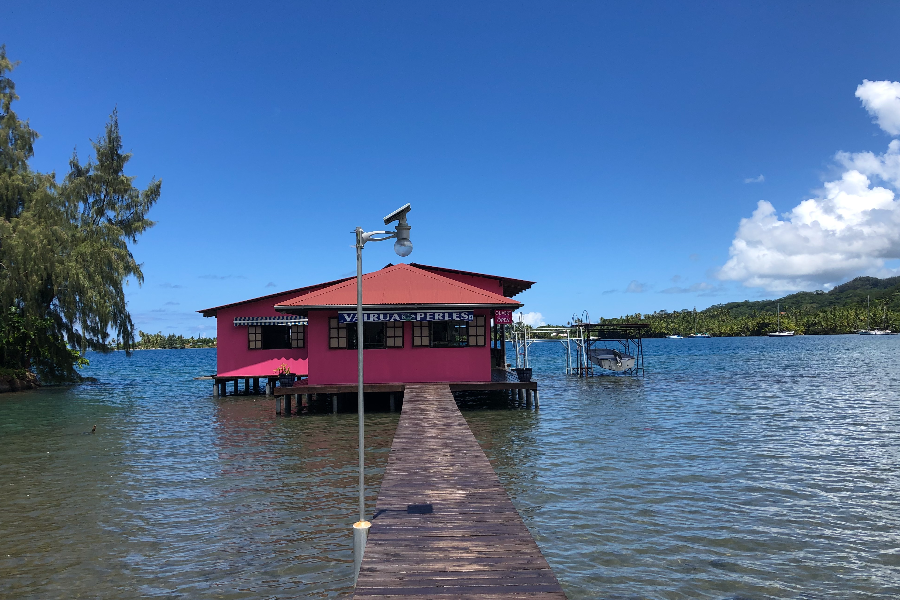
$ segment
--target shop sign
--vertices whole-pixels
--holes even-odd
[[[494,324],[500,325],[513,324],[513,320],[512,316],[513,312],[512,310],[494,310]]]
[[[421,321],[474,321],[474,315],[473,311],[438,311],[434,312],[430,311],[414,312],[371,312],[367,311],[363,313],[363,322]],[[339,323],[357,323],[357,312],[339,312]]]

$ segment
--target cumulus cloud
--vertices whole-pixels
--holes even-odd
[[[744,183],[763,183],[765,180],[764,175],[761,174],[756,177],[746,178],[744,179]]]
[[[839,179],[827,182],[814,197],[801,202],[786,214],[778,215],[770,202],[761,199],[751,217],[742,219],[729,251],[730,258],[717,274],[720,279],[741,281],[748,287],[760,287],[772,292],[827,287],[856,275],[883,271],[886,261],[900,258],[900,204],[895,193],[900,187],[900,141],[893,140],[884,154],[837,152],[835,162],[844,169]],[[892,134],[900,134],[900,83],[865,81],[857,90],[857,95],[882,128]]]
[[[900,135],[900,82],[884,81],[873,81],[865,80],[857,88],[856,95],[861,101],[864,107],[874,120],[883,130],[892,135]]]
[[[626,288],[625,293],[641,293],[646,292],[648,288],[647,284],[641,283],[633,279]]]
[[[534,327],[538,327],[546,324],[542,315],[540,312],[532,312],[524,313],[520,311],[513,314],[513,321],[516,323],[523,322],[527,325]]]

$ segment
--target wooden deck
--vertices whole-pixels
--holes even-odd
[[[510,500],[455,403],[448,384],[407,384],[402,412],[383,479],[354,598],[463,598],[468,599],[565,598],[564,592]]]
[[[460,382],[417,384],[391,383],[371,384],[364,384],[364,392],[403,392],[413,387],[438,385],[447,387],[451,391],[490,391],[513,390],[538,390],[537,381],[528,382]],[[273,392],[275,396],[301,394],[320,394],[356,393],[359,387],[355,384],[333,384],[319,385],[301,384],[290,387],[276,387]]]

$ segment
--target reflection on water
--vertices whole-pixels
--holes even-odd
[[[618,376],[580,380],[561,375],[561,345],[537,343],[530,352],[541,389],[541,411],[499,410],[496,402],[464,401],[464,414],[570,598],[900,598],[900,395],[899,338],[841,337],[771,339],[651,340],[646,343],[648,375],[642,381]],[[2,598],[174,598],[338,597],[352,586],[351,524],[356,512],[356,415],[350,414],[274,418],[274,401],[259,397],[211,398],[211,384],[190,379],[213,368],[214,350],[181,350],[95,356],[89,373],[100,382],[72,388],[0,395],[0,593]],[[369,507],[373,505],[398,415],[379,413],[367,415]]]
[[[532,352],[541,382],[541,410],[538,414],[473,411],[465,415],[570,598],[850,598],[900,598],[900,397],[899,338],[872,343],[858,336],[775,339],[650,340],[646,342],[648,376],[642,380],[610,377],[581,380],[557,375],[563,361],[559,344],[536,345]]]
[[[190,377],[210,370],[215,351],[138,352],[128,363],[121,354],[94,358],[93,373],[102,383],[0,397],[0,541],[0,597],[117,598],[150,596],[199,598],[334,597],[352,587],[351,525],[357,512],[356,414],[322,415],[274,419],[274,400],[250,397],[212,399],[210,385],[193,382]],[[369,499],[372,507],[398,416],[380,412],[367,417]],[[125,368],[133,377],[120,375]]]

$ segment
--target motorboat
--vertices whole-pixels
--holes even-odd
[[[595,348],[588,351],[588,357],[593,364],[601,368],[613,371],[622,372],[633,368],[636,362],[636,358],[613,349],[605,348]]]
[[[709,334],[705,333],[694,333],[687,336],[690,338],[708,338],[712,337]]]
[[[668,335],[667,334],[666,339],[682,339],[684,338],[680,335],[676,334],[672,335]]]
[[[875,329],[873,330],[862,330],[858,331],[858,335],[895,335],[897,334],[889,330]]]

